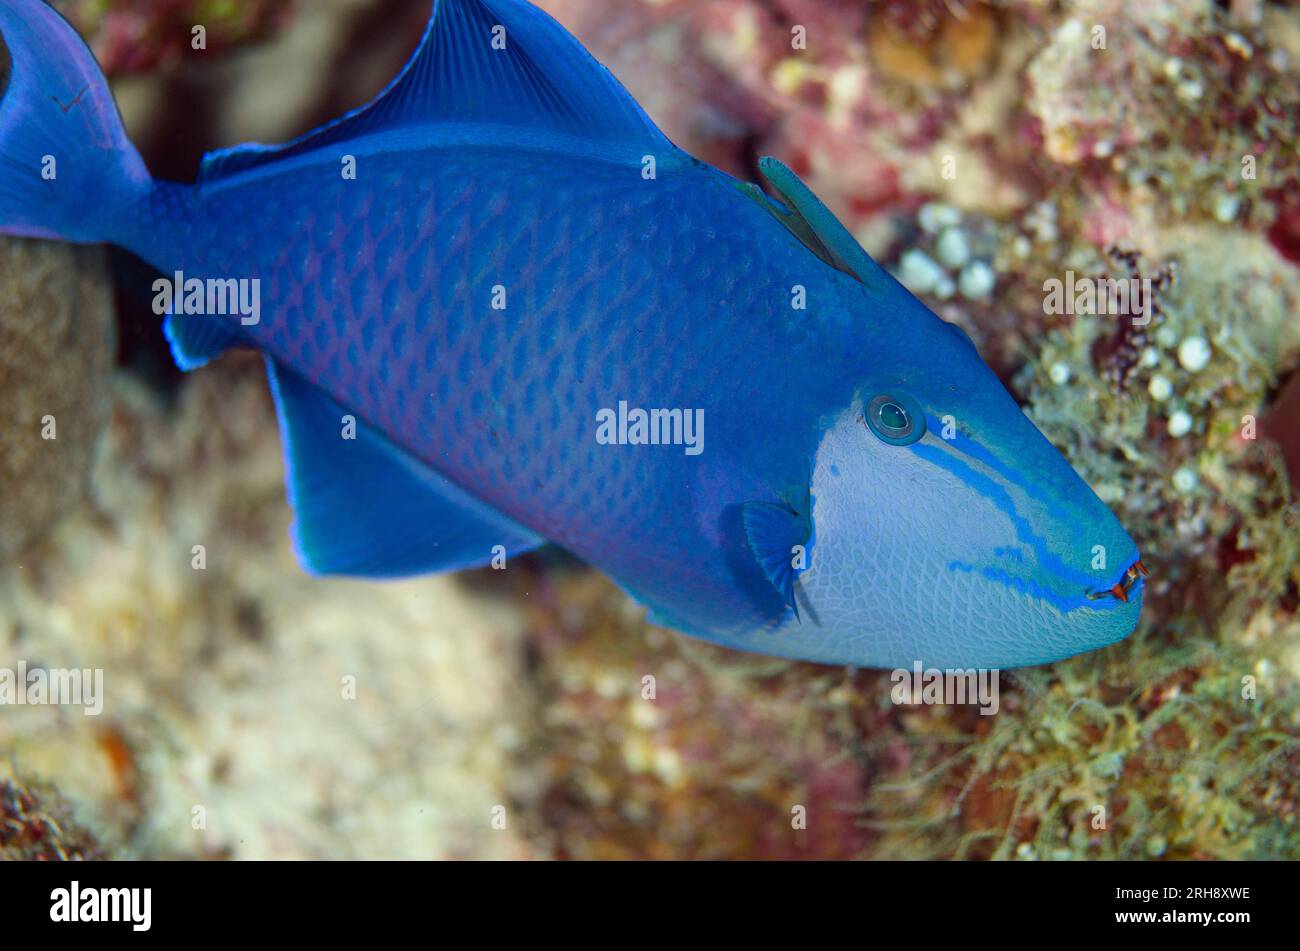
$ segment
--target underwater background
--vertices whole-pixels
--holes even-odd
[[[835,210],[868,250],[945,319],[961,324],[1034,421],[1120,517],[1151,568],[1140,629],[1123,643],[1058,664],[1001,673],[1000,707],[895,705],[888,671],[852,671],[739,654],[654,627],[613,583],[552,549],[511,560],[510,567],[383,584],[307,576],[290,552],[280,439],[260,357],[237,351],[184,378],[173,366],[151,302],[151,271],[123,252],[0,238],[0,667],[103,668],[104,714],[57,706],[0,707],[0,858],[1298,858],[1300,849],[1300,7],[1296,3],[900,0],[543,0],[543,6],[607,65],[677,145],[751,181],[763,154],[783,159]],[[55,4],[85,35],[112,81],[130,134],[156,176],[191,181],[204,151],[247,141],[282,142],[371,99],[403,65],[428,19],[430,0],[70,0]],[[1044,282],[1077,277],[1151,280],[1151,323],[1048,312]],[[58,419],[57,439],[41,438],[48,415]]]

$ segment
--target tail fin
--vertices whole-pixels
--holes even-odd
[[[149,186],[149,173],[127,137],[105,78],[84,42],[71,26],[42,0],[1,0],[0,5],[0,234],[89,242],[112,241],[112,223],[125,206],[137,200]]]

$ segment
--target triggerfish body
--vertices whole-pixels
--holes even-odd
[[[1136,627],[1145,573],[1129,534],[1009,396],[963,332],[938,318],[875,263],[805,185],[775,159],[761,162],[770,194],[693,158],[669,142],[620,84],[555,21],[523,0],[440,0],[414,58],[375,101],[287,145],[243,145],[208,155],[194,185],[154,180],[126,136],[104,77],[76,32],[41,0],[3,0],[0,29],[5,45],[0,122],[0,232],[123,246],[167,275],[155,287],[174,357],[189,370],[238,345],[264,352],[283,433],[296,553],[311,572],[381,578],[477,567],[553,542],[609,574],[662,624],[732,647],[819,662],[878,667],[935,664],[1002,668],[1048,662],[1119,641]]]

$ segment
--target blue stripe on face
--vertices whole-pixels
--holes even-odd
[[[949,564],[949,570],[970,573],[978,571],[987,579],[1001,584],[1005,587],[1012,588],[1031,597],[1051,604],[1064,614],[1090,604],[1086,599],[1068,599],[1029,579],[1015,576],[1001,569],[989,567],[978,569],[973,565],[958,561],[954,561]]]
[[[1087,605],[1086,591],[1096,586],[1096,579],[1079,571],[1063,561],[1050,550],[1045,541],[1020,514],[1007,490],[991,478],[977,471],[960,459],[925,440],[907,448],[924,460],[948,472],[970,488],[989,500],[1011,520],[1018,540],[1034,551],[1040,568],[1051,572],[1068,582],[1080,586],[1080,596],[1073,599],[1063,599],[1059,596],[1048,597],[1045,592],[1041,596],[1065,610]],[[990,580],[1007,581],[996,577]]]
[[[1019,472],[1009,466],[981,444],[956,432],[953,439],[944,438],[944,443],[966,456],[982,464],[995,472],[1009,483],[1015,484],[1030,497],[1050,508],[1052,504],[1046,493],[1037,482],[1022,480]],[[927,414],[932,432],[941,432],[939,421]]]

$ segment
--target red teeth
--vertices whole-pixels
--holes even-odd
[[[1145,578],[1150,576],[1150,572],[1140,561],[1136,561],[1127,569],[1123,578],[1109,590],[1093,592],[1086,595],[1091,599],[1095,600],[1111,595],[1123,603],[1128,603],[1128,591],[1138,582],[1139,577]]]

